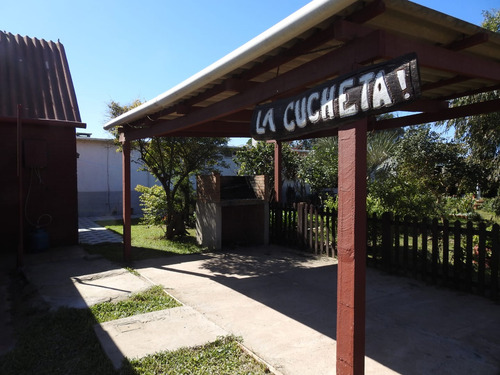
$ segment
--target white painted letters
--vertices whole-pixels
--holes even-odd
[[[334,101],[335,91],[336,85],[332,85],[331,87],[327,87],[322,91],[321,102],[321,117],[323,121],[334,118]]]
[[[324,83],[295,96],[260,105],[254,111],[252,122],[252,136],[257,139],[292,139],[298,136],[337,126],[341,123],[365,116],[388,112],[390,107],[416,99],[420,94],[420,83],[416,54],[409,54],[396,59],[375,65],[350,74],[339,77]]]
[[[260,110],[257,116],[256,130],[257,134],[265,134],[266,132],[266,126],[270,125],[269,126],[269,128],[272,132],[276,132],[276,128],[274,122],[274,109],[270,108],[266,113],[262,122],[262,125],[260,124],[261,112]]]
[[[313,101],[318,101],[319,99],[319,94],[318,92],[314,92],[308,97],[307,102],[307,112],[309,121],[313,124],[319,121],[320,117],[320,113],[318,109],[314,112],[313,113],[312,104],[313,106]]]
[[[373,98],[372,100],[374,109],[378,109],[385,106],[392,106],[392,100],[387,87],[385,80],[384,71],[379,71],[375,78],[375,82],[373,90]]]
[[[358,110],[356,104],[353,104],[347,107],[346,105],[349,100],[348,94],[345,93],[346,90],[354,86],[354,78],[350,78],[345,80],[340,84],[339,91],[338,103],[339,107],[339,115],[341,118],[354,115],[356,114]]]

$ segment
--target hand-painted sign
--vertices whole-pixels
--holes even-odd
[[[258,140],[280,139],[289,139],[324,129],[336,127],[343,122],[350,121],[364,116],[387,112],[387,108],[412,101],[420,95],[420,80],[417,62],[416,54],[410,54],[396,59],[369,67],[324,83],[297,96],[258,106],[254,109],[251,127],[252,137]]]

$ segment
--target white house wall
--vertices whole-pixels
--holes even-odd
[[[112,140],[83,137],[77,137],[77,151],[79,155],[77,162],[78,194],[79,217],[122,215],[122,153],[117,151],[117,147]],[[133,214],[141,214],[139,194],[134,188],[138,185],[151,186],[155,185],[155,177],[147,172],[138,170],[139,166],[135,161],[139,154],[135,151],[131,152],[131,205]],[[230,156],[224,159],[229,168],[220,168],[221,175],[237,175],[237,167]],[[196,179],[192,178],[193,184]]]
[[[78,205],[80,217],[93,216],[120,215],[122,211],[122,155],[117,149],[112,140],[85,138],[77,138],[77,151],[79,155],[77,162],[78,190]],[[139,165],[131,162],[131,182],[132,214],[141,213],[139,201],[139,193],[134,190],[138,184],[150,187],[155,184],[155,178],[146,171],[138,171]],[[131,159],[137,160],[137,152],[132,152]]]

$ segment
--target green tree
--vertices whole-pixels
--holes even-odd
[[[447,128],[455,130],[455,139],[468,145],[468,158],[473,165],[478,169],[479,173],[477,182],[485,195],[492,196],[500,194],[500,111],[495,113],[476,115],[463,118],[455,119],[447,121]],[[459,106],[492,100],[500,98],[500,90],[494,90],[492,91],[464,97],[456,99],[451,102],[452,106]],[[500,33],[500,10],[483,11],[484,19],[482,26],[494,32]]]
[[[381,179],[380,175],[369,183],[369,203],[375,212],[391,211],[402,216],[406,215],[417,216],[445,215],[444,207],[446,196],[458,194],[472,194],[475,189],[477,171],[467,158],[467,148],[459,143],[446,141],[427,125],[409,128],[396,145],[389,168]]]
[[[338,137],[319,138],[313,145],[312,150],[302,162],[300,168],[300,175],[310,186],[312,192],[316,193],[320,193],[325,190],[337,187],[338,183]],[[370,178],[375,178],[375,174],[380,175],[387,168],[386,163],[391,157],[396,149],[397,141],[403,131],[397,130],[383,130],[370,132],[367,136],[367,173]]]
[[[138,140],[131,143],[131,148],[139,152],[139,162],[143,169],[154,175],[165,191],[166,206],[163,218],[165,225],[165,235],[167,239],[171,239],[176,235],[184,235],[186,223],[189,219],[189,207],[191,203],[189,177],[198,173],[217,169],[223,158],[223,150],[227,145],[227,138],[202,138],[180,137],[153,137],[155,138]],[[113,101],[108,104],[108,113],[110,117],[116,117],[140,104],[140,100],[128,105],[123,106]]]
[[[239,167],[238,175],[265,175],[269,176],[270,187],[274,187],[274,143],[259,141],[252,145],[250,142],[237,151],[233,159]],[[296,179],[300,161],[300,156],[291,147],[289,143],[282,143],[282,175],[285,179],[292,180]]]
[[[322,190],[336,188],[338,184],[338,137],[328,137],[319,139],[315,142],[311,150],[303,160],[299,168],[299,176],[310,186],[311,192],[318,194],[322,196]]]

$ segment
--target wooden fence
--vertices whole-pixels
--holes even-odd
[[[385,214],[380,217],[375,216],[367,218],[367,264],[394,274],[414,277],[429,283],[453,288],[489,297],[496,300],[500,299],[499,257],[500,251],[500,226],[496,224],[487,230],[485,224],[481,223],[475,227],[472,222],[463,223],[424,219],[420,220],[394,218],[389,214]],[[272,243],[292,246],[318,255],[336,257],[336,247],[337,213],[329,210],[323,210],[305,203],[299,203],[293,206],[271,206],[270,219],[270,239]]]

